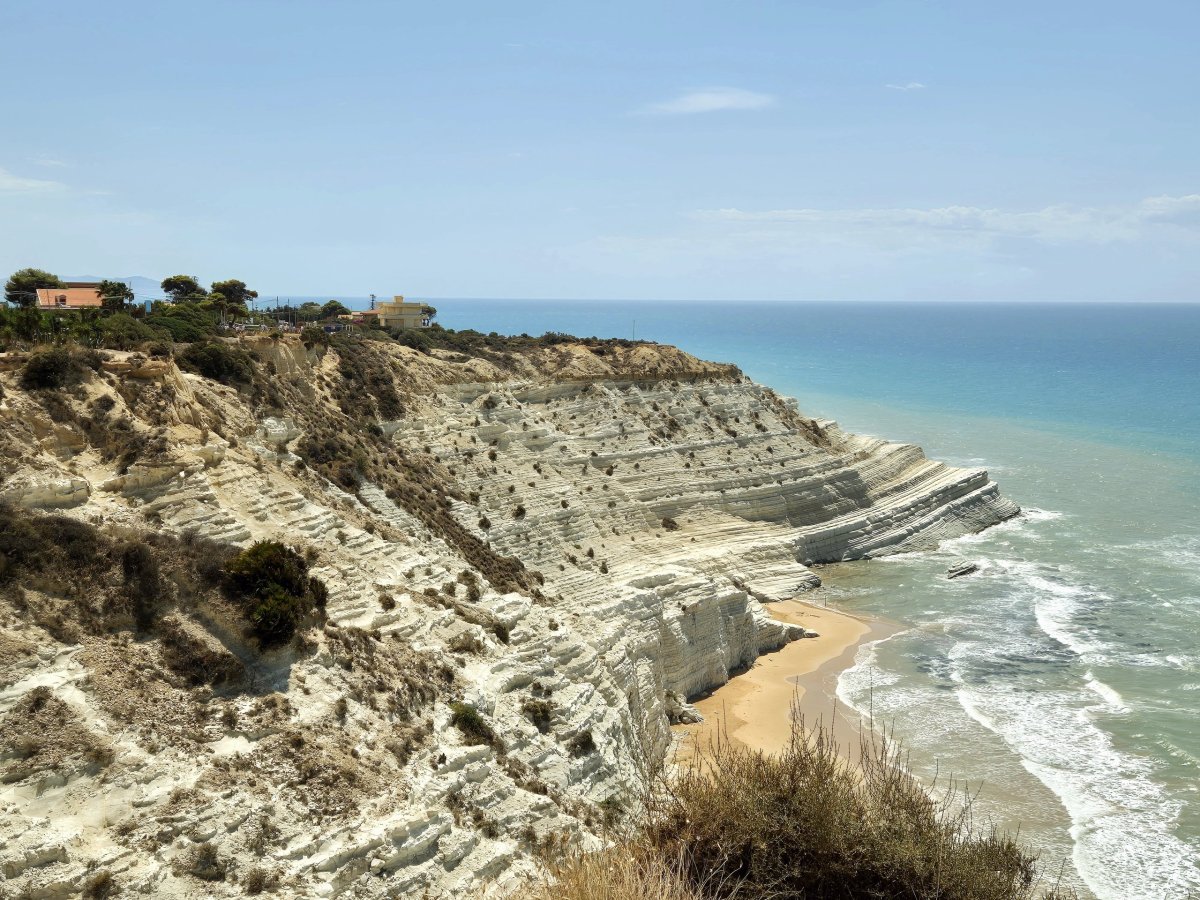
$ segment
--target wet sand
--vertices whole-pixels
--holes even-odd
[[[820,637],[797,640],[778,650],[759,657],[749,670],[732,677],[728,683],[692,703],[704,716],[703,724],[674,726],[681,738],[678,753],[679,762],[688,759],[693,748],[728,741],[772,754],[785,748],[791,732],[793,700],[809,728],[819,722],[827,726],[832,722],[834,736],[843,753],[855,759],[859,742],[859,715],[836,701],[836,686],[839,673],[853,664],[858,647],[864,642],[881,639],[897,630],[893,625],[793,600],[764,605],[772,617],[818,632]]]

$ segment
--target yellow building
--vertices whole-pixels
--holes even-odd
[[[377,304],[375,310],[378,314],[378,321],[381,326],[387,328],[423,328],[429,326],[431,319],[428,306],[422,303],[405,301],[404,296],[396,295],[392,301],[384,301]]]

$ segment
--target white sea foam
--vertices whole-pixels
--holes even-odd
[[[1191,656],[1169,654],[1161,658],[1173,667],[1186,672],[1193,672],[1200,668],[1200,658]]]
[[[992,544],[1017,534],[1039,542],[1042,538],[1038,525],[1062,519],[1066,513],[1033,507],[1023,508],[1019,515],[980,532],[964,535],[944,541],[937,549],[928,553],[937,555],[954,554],[961,548]]]
[[[1093,723],[1084,696],[1072,691],[1020,691],[1005,687],[972,688],[963,686],[955,693],[965,713],[975,722],[999,735],[1021,757],[1022,765],[1060,798],[1071,817],[1075,868],[1101,900],[1158,900],[1187,896],[1188,891],[1200,888],[1200,871],[1194,863],[1200,847],[1190,846],[1173,834],[1181,803],[1172,799],[1153,779],[1153,767],[1148,760],[1117,751],[1107,734]],[[1119,702],[1119,694],[1091,678],[1089,689],[1110,692]]]
[[[903,568],[888,580],[906,582],[904,601],[919,585],[927,599],[917,607],[932,620],[914,640],[885,653],[882,644],[865,646],[838,682],[839,700],[882,723],[895,722],[900,737],[939,753],[969,754],[999,738],[1023,768],[1059,797],[1070,819],[1071,855],[1078,873],[1100,900],[1173,900],[1200,893],[1200,840],[1176,831],[1184,799],[1170,789],[1175,765],[1200,766],[1195,752],[1161,740],[1153,757],[1124,752],[1108,731],[1123,717],[1133,724],[1145,698],[1135,682],[1119,691],[1100,677],[1102,666],[1144,667],[1177,672],[1194,683],[1200,657],[1185,650],[1162,653],[1154,629],[1138,628],[1137,610],[1158,616],[1155,590],[1162,590],[1177,618],[1187,606],[1200,605],[1200,592],[1166,587],[1200,581],[1200,539],[1180,536],[1121,547],[1100,546],[1070,555],[1039,553],[1038,540],[1057,547],[1059,512],[1030,507],[1022,516],[982,533],[946,542],[938,550],[889,559]],[[950,582],[940,578],[940,566],[965,560],[979,564],[976,575]],[[1115,565],[1141,579],[1116,582],[1106,574]],[[1149,572],[1132,565],[1144,560]]]
[[[1200,537],[1188,535],[1174,535],[1147,541],[1141,541],[1126,545],[1126,548],[1135,550],[1142,554],[1158,555],[1169,563],[1174,563],[1193,571],[1200,568]]]
[[[865,718],[872,718],[874,713],[871,698],[874,692],[895,684],[901,679],[900,674],[879,666],[878,647],[908,632],[902,631],[877,640],[861,644],[856,651],[854,664],[840,673],[835,692],[841,702]]]
[[[1053,580],[1037,575],[1030,575],[1025,579],[1029,587],[1034,593],[1033,610],[1038,626],[1049,636],[1081,657],[1093,657],[1108,649],[1105,643],[1090,637],[1081,629],[1075,626],[1073,620],[1084,598],[1100,601],[1106,596],[1078,585]]]
[[[1088,670],[1085,677],[1085,683],[1087,687],[1104,700],[1109,710],[1113,712],[1122,713],[1130,711],[1120,693],[1110,686],[1096,678],[1092,672]]]

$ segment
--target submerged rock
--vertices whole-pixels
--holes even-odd
[[[950,566],[946,574],[947,579],[952,579],[973,574],[979,570],[978,564],[971,562],[964,562]]]

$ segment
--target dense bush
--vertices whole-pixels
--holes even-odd
[[[130,350],[150,342],[162,340],[170,335],[166,329],[154,327],[136,319],[126,313],[118,313],[102,318],[95,326],[98,342],[101,346],[121,350]]]
[[[452,714],[450,724],[458,729],[462,734],[466,743],[473,745],[490,745],[495,746],[498,742],[495,734],[492,728],[474,706],[460,702],[450,703]]]
[[[301,332],[301,339],[304,344],[310,346],[328,346],[330,342],[330,335],[321,326],[313,325],[306,325]]]
[[[531,698],[524,701],[521,711],[526,718],[543,734],[548,732],[553,716],[553,706],[548,700]]]
[[[64,347],[55,347],[37,351],[30,355],[24,366],[21,377],[21,386],[27,390],[34,389],[58,389],[79,381],[84,369],[79,361]]]
[[[163,329],[170,333],[174,341],[189,343],[203,341],[215,335],[216,331],[215,316],[193,303],[181,303],[170,306],[164,306],[156,310],[144,320],[147,325]]]
[[[177,358],[178,364],[182,369],[199,374],[205,377],[228,385],[249,384],[253,379],[255,370],[253,357],[239,348],[217,341],[189,345]]]
[[[427,353],[438,344],[429,337],[425,331],[420,329],[402,329],[392,332],[395,341],[401,345]]]
[[[263,646],[272,646],[289,641],[297,629],[315,612],[324,608],[328,593],[322,581],[308,575],[308,563],[301,554],[277,541],[259,541],[231,558],[224,565],[227,592],[240,606],[252,632]]]
[[[331,343],[339,355],[338,368],[343,381],[336,387],[339,404],[347,415],[361,419],[364,415],[373,419],[394,420],[404,416],[404,406],[398,391],[389,358],[370,347],[369,343],[339,334]]]
[[[582,338],[559,332],[547,332],[538,338],[525,334],[510,336],[493,332],[486,334],[470,329],[458,331],[435,324],[425,329],[402,329],[389,331],[398,343],[426,352],[432,349],[452,350],[473,355],[485,355],[489,353],[506,353],[578,343],[597,350],[613,347],[633,347],[646,342],[617,339]]]

